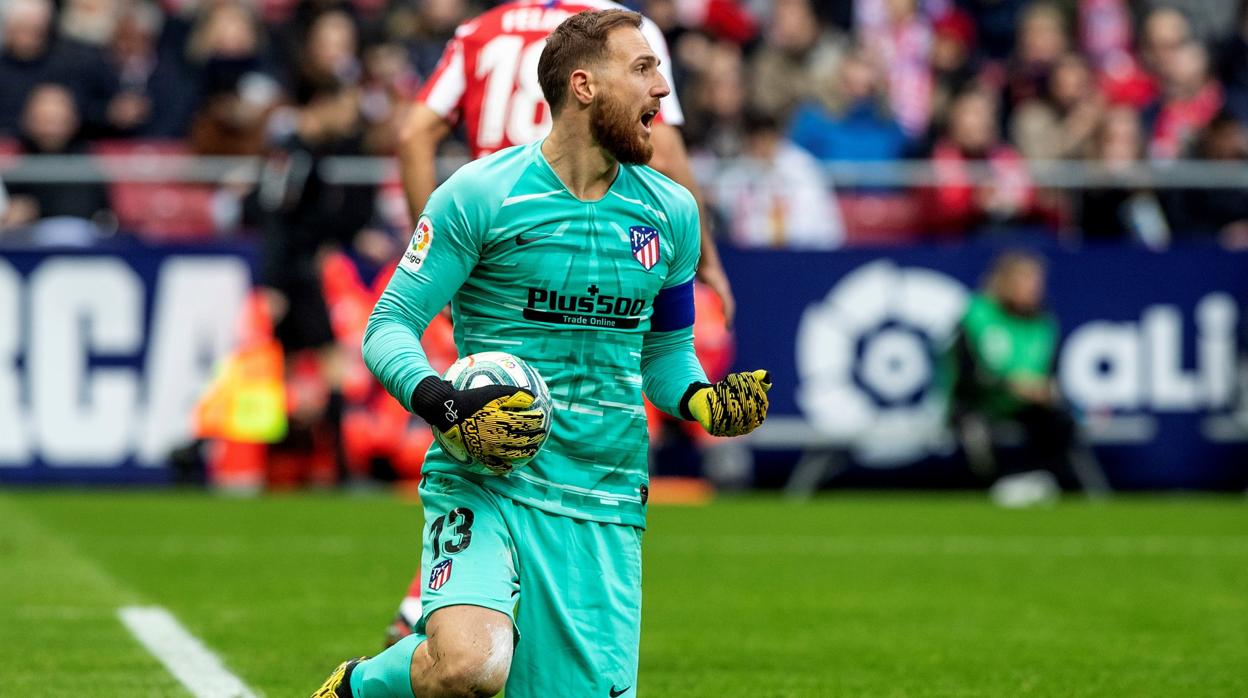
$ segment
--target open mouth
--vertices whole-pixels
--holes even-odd
[[[654,120],[657,114],[657,109],[644,111],[640,118],[641,125],[646,132],[649,133]]]

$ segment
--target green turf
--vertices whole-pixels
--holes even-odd
[[[646,541],[641,696],[1248,696],[1248,502],[1241,497],[1125,498],[1101,505],[1072,502],[1050,509],[1003,512],[975,496],[833,495],[803,505],[772,498],[723,500],[704,508],[655,507]],[[105,493],[78,494],[6,492],[0,500],[0,695],[181,695],[177,685],[117,622],[114,609],[129,602],[166,606],[250,686],[268,696],[305,696],[341,658],[374,651],[417,558],[418,507],[389,496],[306,495],[237,500],[197,495]]]

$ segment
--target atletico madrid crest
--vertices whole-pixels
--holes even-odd
[[[428,587],[432,590],[438,590],[448,581],[451,575],[452,567],[452,560],[447,559],[434,566],[431,572]]]
[[[642,226],[631,226],[629,230],[631,248],[634,257],[648,272],[660,261],[660,241],[658,231],[652,227]]]

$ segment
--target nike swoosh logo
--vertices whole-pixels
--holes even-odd
[[[514,239],[517,246],[522,246],[554,235],[554,233],[547,233],[532,235],[526,237],[524,233],[521,233],[516,235]]]
[[[631,689],[631,686],[628,686],[622,689],[617,690],[613,684],[608,694],[613,698],[617,698],[625,693]]]

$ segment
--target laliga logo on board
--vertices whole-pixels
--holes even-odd
[[[803,314],[797,332],[798,405],[812,425],[827,437],[847,443],[864,464],[886,467],[904,464],[947,444],[938,397],[929,387],[933,376],[933,355],[950,341],[967,302],[967,288],[950,276],[925,268],[902,268],[887,259],[865,264],[844,277],[821,302],[810,305]]]
[[[967,303],[967,287],[948,275],[925,268],[901,268],[891,261],[881,260],[861,266],[840,280],[822,301],[811,304],[802,315],[797,332],[796,362],[799,379],[796,401],[809,423],[827,438],[851,448],[860,464],[884,467],[905,464],[923,456],[946,451],[952,444],[944,423],[945,407],[943,389],[934,385],[934,358],[948,347]],[[1189,325],[1182,305],[1156,304],[1140,307],[1138,321],[1093,319],[1074,326],[1059,347],[1056,376],[1064,396],[1077,407],[1096,416],[1096,429],[1123,443],[1144,443],[1154,438],[1156,416],[1165,413],[1224,415],[1229,411],[1243,411],[1248,394],[1248,375],[1237,385],[1237,348],[1238,306],[1231,294],[1215,290],[1196,299]],[[1008,336],[988,337],[984,351],[1008,350]]]

